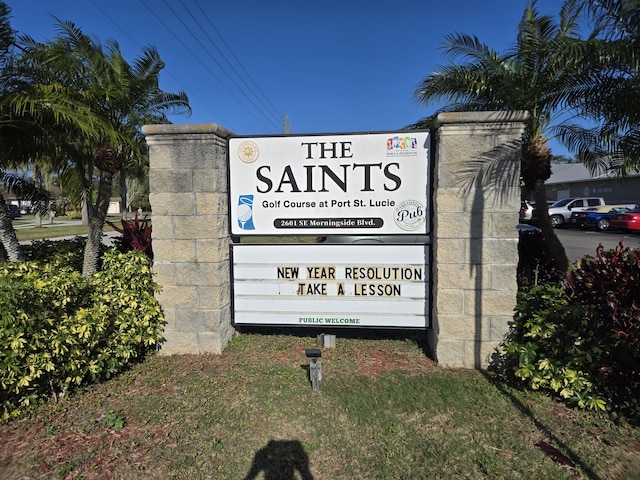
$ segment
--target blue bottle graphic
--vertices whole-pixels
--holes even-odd
[[[244,230],[255,230],[255,227],[253,223],[253,195],[240,195],[238,199],[238,206],[237,210],[238,222],[239,227]]]

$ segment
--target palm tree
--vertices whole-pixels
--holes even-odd
[[[540,15],[536,7],[536,1],[532,0],[527,5],[519,24],[517,38],[513,46],[502,55],[479,41],[478,37],[455,33],[446,37],[444,51],[453,61],[461,57],[465,62],[443,67],[420,82],[414,94],[418,102],[427,105],[441,99],[449,103],[445,109],[451,111],[475,111],[490,110],[513,111],[528,111],[530,116],[526,123],[522,147],[521,173],[524,187],[533,194],[538,208],[540,225],[551,254],[556,261],[556,267],[564,271],[570,266],[567,255],[554,230],[546,209],[546,195],[544,183],[551,175],[551,152],[548,146],[548,138],[571,88],[569,80],[582,70],[579,61],[567,56],[567,48],[578,38],[581,7],[577,0],[566,0],[561,9],[559,23],[555,23],[551,16]]]
[[[589,121],[590,128],[579,124],[564,124],[559,129],[559,134],[592,170],[605,169],[623,176],[640,170],[640,0],[583,0],[595,24],[594,32],[586,40],[577,42],[574,46],[575,56],[581,56],[584,72],[573,79],[574,92],[568,99],[573,108],[579,110]]]
[[[32,131],[37,126],[32,122],[33,118],[29,113],[15,111],[11,106],[12,85],[13,85],[11,73],[13,63],[13,48],[15,44],[15,35],[10,25],[9,19],[10,9],[4,2],[0,2],[0,154],[0,181],[8,192],[12,192],[24,199],[35,201],[48,201],[48,193],[29,180],[6,169],[17,166],[15,154],[19,150],[24,152],[26,147],[30,142],[30,136],[27,132]],[[17,261],[24,261],[24,256],[12,224],[12,220],[4,207],[5,203],[5,197],[0,192],[0,248],[2,260]]]
[[[69,168],[69,159],[78,153],[78,144],[90,144],[110,142],[116,144],[129,142],[129,136],[115,129],[110,119],[100,115],[92,110],[96,105],[90,101],[95,96],[84,87],[85,65],[80,61],[68,63],[69,69],[52,68],[64,57],[65,49],[59,49],[48,57],[28,51],[27,47],[37,45],[28,37],[21,37],[18,43],[8,21],[10,9],[4,2],[0,2],[0,178],[11,188],[21,188],[23,196],[27,195],[27,187],[33,186],[32,182],[17,178],[5,169],[30,162],[46,162],[52,164],[52,170]],[[10,260],[22,260],[23,256],[10,220],[2,207],[0,211],[0,237]],[[46,206],[47,196],[33,197],[35,202],[39,198]],[[58,60],[47,64],[42,62],[54,58]],[[31,194],[43,193],[36,188]],[[5,203],[0,195],[0,202]]]
[[[0,242],[7,254],[8,258],[14,261],[23,259],[24,258],[12,225],[12,221],[8,213],[4,207],[5,203],[5,199],[0,192]],[[4,67],[7,64],[14,38],[14,33],[10,25],[9,19],[10,9],[4,2],[0,2],[0,69],[1,77],[4,78]],[[3,145],[3,125],[4,117],[1,102],[0,105],[0,151],[4,150]],[[3,155],[0,159],[0,175],[4,176],[3,167],[4,169]],[[3,96],[3,91],[0,90],[0,102]],[[3,80],[0,89],[1,89],[4,82]]]
[[[6,201],[1,193],[0,195],[0,260],[19,261],[24,261],[24,255],[13,227],[12,220],[4,206]],[[0,181],[8,192],[15,193],[19,198],[36,203],[39,202],[48,203],[49,199],[49,193],[31,180],[22,176],[6,171],[0,171]]]
[[[97,198],[89,224],[90,229],[86,246],[82,275],[89,277],[96,270],[99,258],[99,249],[115,176],[125,163],[145,154],[145,146],[139,133],[142,123],[167,123],[166,114],[191,112],[186,94],[164,92],[159,87],[158,76],[164,65],[155,48],[145,48],[141,56],[131,65],[125,60],[117,43],[112,40],[103,45],[85,34],[71,22],[58,22],[59,33],[56,39],[46,44],[39,44],[28,38],[24,39],[25,47],[31,56],[44,66],[49,75],[54,76],[67,88],[75,88],[85,106],[110,126],[112,134],[101,136],[91,143],[93,165],[99,170]]]

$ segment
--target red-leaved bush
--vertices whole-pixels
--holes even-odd
[[[150,222],[147,218],[139,219],[137,213],[133,220],[121,220],[122,228],[117,227],[113,222],[106,221],[112,228],[122,234],[122,237],[116,239],[114,243],[119,250],[124,253],[132,250],[143,251],[149,258],[153,259],[152,242],[151,234],[152,230]]]
[[[533,389],[544,389],[580,407],[608,411],[613,415],[621,414],[640,422],[640,249],[625,248],[621,243],[614,249],[607,251],[601,246],[597,248],[595,257],[588,256],[577,262],[561,282],[549,281],[550,275],[541,283],[534,282],[530,287],[521,285],[513,323],[503,345],[504,356],[496,359],[495,367],[507,375],[512,375]]]
[[[583,306],[585,314],[593,319],[600,318],[605,319],[608,326],[618,339],[616,345],[636,350],[640,347],[640,250],[636,249],[624,248],[621,241],[616,248],[606,252],[601,244],[597,249],[595,259],[584,259],[576,264],[576,268],[570,272],[567,278],[569,296]]]
[[[600,385],[606,389],[611,399],[624,410],[633,410],[636,414],[640,413],[640,407],[638,403],[640,392],[640,249],[625,248],[621,241],[615,249],[607,251],[600,245],[593,259],[586,258],[576,264],[576,268],[567,275],[567,294],[571,300],[581,307],[582,314],[591,326],[601,326],[603,336],[611,338],[610,347],[599,353],[600,361],[598,373]]]

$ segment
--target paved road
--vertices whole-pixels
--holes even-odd
[[[611,249],[616,247],[621,240],[624,247],[640,248],[640,233],[624,233],[620,231],[610,230],[612,231],[597,232],[593,230],[581,230],[577,228],[558,228],[556,232],[566,251],[571,261],[575,261],[582,258],[587,254],[595,258],[597,246],[601,243],[605,249]]]

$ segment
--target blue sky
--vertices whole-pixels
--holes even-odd
[[[237,0],[231,1],[191,0],[4,0],[12,9],[11,27],[40,41],[55,37],[55,18],[72,21],[85,32],[102,41],[117,40],[129,62],[138,57],[143,47],[154,45],[167,65],[161,74],[161,88],[170,92],[184,91],[188,94],[193,114],[170,117],[173,123],[217,123],[240,135],[264,135],[282,133],[284,115],[288,118],[291,133],[299,134],[396,130],[432,113],[436,107],[423,108],[414,101],[413,92],[419,81],[446,61],[440,48],[447,34],[458,32],[476,35],[492,48],[503,51],[514,41],[518,22],[526,4],[526,0],[461,0],[445,2],[410,0],[397,2],[372,0],[327,0],[320,2],[301,0]],[[537,0],[540,12],[557,16],[561,0]],[[566,153],[552,141],[553,154]]]

